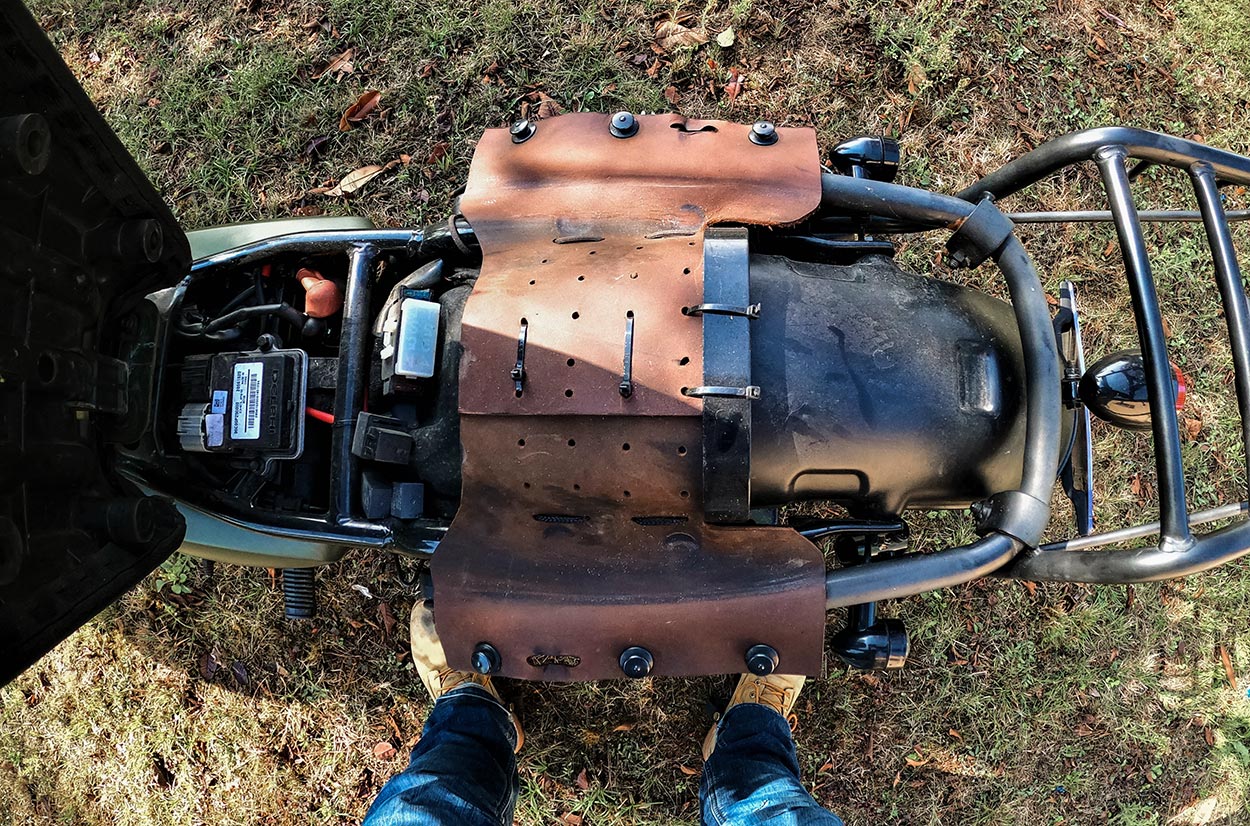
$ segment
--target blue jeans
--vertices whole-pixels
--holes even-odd
[[[507,711],[485,691],[476,685],[463,685],[437,700],[407,767],[384,786],[365,817],[364,826],[511,826],[519,785],[514,752],[517,736]],[[769,708],[750,704],[733,707],[720,721],[717,747],[705,765],[700,788],[703,822],[715,826],[843,826],[840,819],[818,806],[802,785],[794,744],[785,719]]]

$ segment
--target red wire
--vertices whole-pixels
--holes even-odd
[[[327,424],[334,424],[335,420],[333,414],[328,412],[311,407],[306,407],[306,414],[311,418]]]

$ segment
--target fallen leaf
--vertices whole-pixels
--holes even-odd
[[[327,65],[311,76],[314,81],[324,76],[334,74],[336,80],[340,80],[346,74],[352,73],[354,69],[353,59],[354,55],[354,47],[348,49],[332,58]]]
[[[302,150],[301,154],[305,159],[313,160],[319,157],[324,148],[332,139],[333,135],[322,135],[311,138]]]
[[[1185,428],[1190,440],[1195,440],[1200,434],[1203,428],[1204,423],[1201,418],[1197,418],[1185,417],[1183,421]]]
[[[679,765],[679,770],[685,775],[690,776],[694,776],[700,773],[698,770],[688,767],[684,765]]]
[[[388,761],[394,758],[398,753],[395,747],[388,741],[382,741],[373,746],[373,754],[378,760]]]
[[[615,732],[625,732],[630,731],[634,728],[634,724],[622,724],[615,727],[612,731]]]
[[[435,164],[447,155],[450,145],[448,141],[441,141],[433,145],[426,159],[426,164]]]
[[[1037,584],[1034,582],[1026,580],[1021,580],[1021,582],[1024,586],[1029,592],[1031,596],[1036,597],[1037,589]]]
[[[679,103],[681,96],[679,90],[674,86],[670,85],[664,90],[664,95],[670,104],[675,105]]]
[[[652,64],[648,68],[646,74],[651,78],[655,78],[658,74],[662,66],[660,59],[656,58]]]
[[[209,681],[213,680],[222,666],[213,652],[206,652],[199,658],[199,668],[202,678]]]
[[[582,790],[585,791],[591,787],[588,779],[586,770],[582,769],[577,776],[575,782],[577,787]]]
[[[561,815],[561,821],[568,826],[582,826],[583,822],[583,817],[579,814],[568,812]]]
[[[380,99],[380,91],[371,90],[363,93],[343,114],[340,120],[339,129],[343,132],[349,131],[354,125],[362,121],[377,109]]]
[[[147,104],[150,108],[154,108],[158,107],[161,103],[161,99],[156,97],[148,98]]]
[[[1130,489],[1133,494],[1137,496],[1140,496],[1142,492],[1142,482],[1139,474],[1135,474],[1130,481]]]
[[[540,102],[537,111],[536,118],[540,119],[558,116],[562,110],[560,104],[545,93],[539,92],[538,95]]]
[[[1208,746],[1214,746],[1214,733],[1210,726],[1203,726],[1203,736],[1204,740]]]
[[[929,762],[929,758],[924,758],[917,752],[915,752],[915,757],[910,755],[905,757],[906,764],[911,767],[920,767],[925,765]]]
[[[949,731],[949,735],[954,738],[962,740],[963,739],[959,731],[952,728]]]
[[[655,32],[655,45],[662,52],[666,53],[685,46],[695,46],[708,42],[708,35],[705,29],[701,27],[692,29],[672,20],[665,20],[657,24]]]
[[[918,64],[911,64],[908,69],[906,79],[909,93],[914,96],[918,94],[920,88],[927,79],[926,71]]]
[[[344,177],[337,185],[333,187],[310,190],[310,194],[322,194],[330,196],[339,196],[348,195],[358,191],[375,178],[387,171],[402,163],[396,158],[384,165],[368,165],[355,170]],[[351,586],[367,598],[375,598],[366,586],[355,584]]]
[[[735,33],[733,27],[728,27],[716,36],[716,43],[723,48],[729,48],[733,46],[735,42]]]
[[[1220,656],[1230,687],[1237,688],[1237,683],[1236,676],[1230,656],[1226,647],[1222,643],[1218,648]]]
[[[404,153],[400,153],[399,159],[402,164],[406,166],[410,164],[411,160],[411,156]]]
[[[724,92],[730,103],[734,102],[742,90],[744,78],[737,70],[730,68],[728,79],[724,87]]]
[[[250,679],[249,674],[244,664],[240,661],[233,661],[230,667],[230,673],[235,682],[238,687],[246,687],[250,685]]]
[[[1160,320],[1164,335],[1166,339],[1170,339],[1172,336],[1172,331],[1166,317],[1161,315]]]
[[[385,637],[390,638],[397,623],[397,620],[388,602],[382,601],[379,605],[379,614],[383,627]]]
[[[305,205],[297,207],[293,210],[293,215],[300,217],[311,217],[323,215],[324,211],[321,207],[313,205]]]

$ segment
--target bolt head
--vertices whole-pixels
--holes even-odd
[[[527,119],[522,119],[512,124],[509,130],[512,137],[513,143],[522,143],[529,139],[536,131],[536,127],[534,123]]]
[[[775,125],[771,122],[767,121],[757,121],[752,127],[750,135],[750,140],[758,145],[770,145],[774,143],[778,140],[778,136]]]
[[[621,138],[627,138],[632,136],[637,133],[639,126],[636,116],[632,113],[627,111],[621,111],[614,114],[611,120],[610,127],[610,132],[614,137]]]
[[[779,655],[775,649],[768,645],[760,644],[751,647],[746,653],[746,664],[749,671],[758,676],[766,676],[774,672],[779,664]]]
[[[630,678],[638,679],[648,676],[653,668],[654,662],[652,655],[644,648],[635,646],[625,650],[620,657],[619,663],[623,673]]]
[[[475,647],[471,660],[471,665],[476,672],[482,675],[488,675],[497,671],[500,666],[500,657],[498,651],[488,643],[482,643]]]

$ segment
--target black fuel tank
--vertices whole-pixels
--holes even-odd
[[[1020,340],[1010,306],[979,291],[904,272],[885,256],[869,256],[851,265],[807,263],[774,256],[751,256],[750,297],[763,308],[751,327],[753,383],[761,387],[761,397],[752,407],[751,504],[756,508],[805,499],[836,500],[858,515],[894,514],[908,507],[964,507],[995,492],[1014,488],[1020,483],[1024,429],[1023,366]]]

